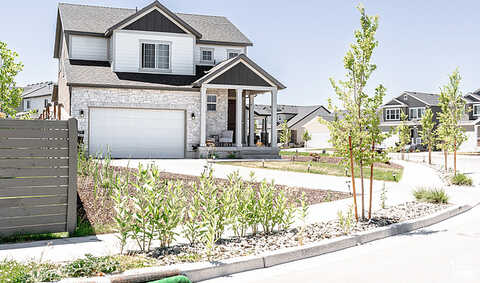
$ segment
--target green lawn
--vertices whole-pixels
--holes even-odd
[[[279,152],[280,157],[281,156],[292,156],[297,154],[297,152],[293,151],[287,151],[283,150]],[[310,156],[311,152],[298,152],[298,155],[301,156]],[[314,153],[321,156],[329,156],[329,154],[327,153]]]
[[[298,161],[292,162],[268,161],[264,162],[264,167],[262,166],[262,162],[248,162],[236,161],[234,162],[218,162],[221,164],[239,166],[254,168],[262,168],[287,171],[302,172],[307,172],[309,162],[302,162]],[[341,165],[335,163],[317,162],[311,162],[310,173],[328,175],[341,176],[345,176],[345,168]],[[400,180],[403,172],[403,168],[383,167],[374,167],[374,180],[392,181],[396,181]],[[364,167],[364,178],[370,178],[370,167]],[[355,169],[355,177],[360,177],[360,171],[357,166]],[[393,178],[395,174],[397,178]]]

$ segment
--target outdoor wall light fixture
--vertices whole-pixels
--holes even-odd
[[[193,111],[191,114],[191,119],[194,120],[196,119],[195,113]]]
[[[85,117],[84,116],[84,110],[80,110],[79,113],[81,118]]]

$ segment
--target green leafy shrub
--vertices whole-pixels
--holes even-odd
[[[16,261],[10,260],[4,260],[0,262],[0,282],[24,283],[25,282],[29,283],[32,282],[49,282],[61,280],[61,276],[55,265],[46,263],[40,264],[34,262],[23,264]]]
[[[449,198],[448,196],[443,189],[427,188],[419,188],[413,192],[414,197],[419,201],[433,203],[448,203]]]
[[[95,275],[103,273],[108,274],[120,270],[120,263],[118,259],[114,257],[106,256],[100,257],[96,257],[90,254],[86,254],[85,257],[78,259],[63,266],[62,269],[63,274],[68,277],[83,277]]]
[[[464,186],[472,186],[473,184],[473,183],[472,179],[464,174],[458,173],[451,178],[451,183],[455,185]]]

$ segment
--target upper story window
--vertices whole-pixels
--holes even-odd
[[[385,109],[385,120],[388,121],[400,120],[400,109],[398,108],[391,108],[389,109]]]
[[[476,116],[480,116],[480,104],[477,104],[473,106],[473,115]]]
[[[217,98],[216,95],[208,95],[207,98],[207,110],[210,111],[216,111],[217,102]]]
[[[241,51],[239,50],[227,50],[227,59],[229,59],[239,56],[241,53]]]
[[[425,108],[423,107],[418,107],[416,108],[410,108],[409,111],[409,116],[410,120],[414,119],[418,119],[422,118],[425,112]]]
[[[212,48],[201,48],[200,51],[200,59],[201,63],[212,64],[214,64],[214,49]]]
[[[170,53],[171,55],[170,47],[170,43],[142,43],[141,45],[142,57],[141,55],[142,60],[141,65],[143,69],[157,71],[155,70],[162,71],[170,71]]]

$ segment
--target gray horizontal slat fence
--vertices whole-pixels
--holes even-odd
[[[75,118],[64,121],[32,120],[0,120],[0,237],[4,237],[19,234],[47,233],[52,232],[74,232],[76,225],[77,179],[77,122]]]

